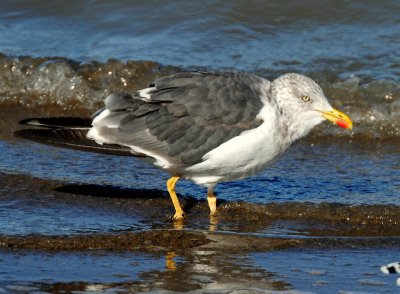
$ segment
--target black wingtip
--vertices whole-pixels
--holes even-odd
[[[30,118],[19,121],[19,124],[39,127],[54,128],[91,128],[92,118],[88,117],[42,117],[40,118]]]
[[[15,131],[13,135],[18,138],[26,139],[43,144],[64,148],[76,150],[92,152],[111,155],[128,156],[144,156],[141,154],[132,154],[130,148],[122,146],[109,144],[99,145],[94,141],[86,138],[87,130],[83,129],[63,129],[59,128],[47,129],[38,128],[36,129],[24,129]]]
[[[37,118],[27,118],[29,119],[24,119],[18,122],[19,124],[24,125],[35,125],[39,123]]]
[[[22,129],[13,132],[13,136],[34,141],[41,143],[50,144],[49,145],[62,143],[63,144],[69,140],[71,142],[78,142],[82,140],[87,140],[86,137],[87,130],[63,129]]]

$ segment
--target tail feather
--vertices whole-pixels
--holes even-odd
[[[99,145],[94,141],[87,138],[87,133],[91,126],[91,118],[65,117],[47,117],[43,118],[34,118],[22,120],[20,124],[39,127],[34,129],[22,129],[14,132],[13,135],[16,137],[26,139],[40,143],[59,147],[83,151],[86,151],[110,155],[133,156],[143,157],[145,155],[138,153],[132,153],[130,148],[123,146],[111,144],[107,144]]]

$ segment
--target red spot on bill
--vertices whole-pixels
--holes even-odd
[[[345,121],[340,119],[338,121],[337,119],[336,125],[340,127],[345,129],[349,128],[349,124]]]

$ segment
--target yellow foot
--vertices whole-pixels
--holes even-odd
[[[172,218],[172,220],[181,220],[185,219],[185,214],[182,210],[182,212],[176,212]]]
[[[177,230],[182,230],[185,226],[185,217],[183,216],[179,217],[181,218],[176,218],[176,213],[172,218],[171,216],[171,221],[174,229]]]

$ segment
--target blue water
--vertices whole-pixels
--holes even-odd
[[[103,251],[91,252],[70,253],[64,252],[60,254],[54,253],[19,251],[14,252],[10,251],[0,250],[0,285],[9,285],[17,282],[30,283],[34,282],[38,284],[43,283],[47,284],[52,283],[64,283],[80,281],[86,281],[90,283],[112,283],[130,281],[139,279],[141,273],[162,268],[165,262],[163,258],[158,255],[128,252],[112,253]]]
[[[141,217],[134,215],[125,214],[114,210],[100,209],[94,209],[90,206],[74,205],[67,205],[46,196],[34,197],[27,199],[26,195],[20,195],[17,188],[13,195],[10,195],[9,199],[2,198],[1,202],[0,217],[0,235],[19,236],[23,236],[32,234],[45,235],[74,235],[104,233],[113,233],[130,230],[136,231],[151,228],[143,223]]]
[[[312,251],[295,249],[239,255],[227,254],[219,255],[212,251],[196,251],[191,255],[178,256],[173,257],[174,269],[166,267],[166,257],[161,254],[148,254],[129,252],[61,252],[57,253],[21,251],[0,251],[0,285],[3,291],[18,289],[23,292],[51,289],[51,284],[58,284],[60,288],[67,287],[83,290],[105,290],[110,293],[127,290],[137,292],[141,289],[151,293],[158,293],[165,289],[178,290],[183,275],[186,283],[180,288],[194,291],[189,293],[229,293],[235,290],[254,291],[261,293],[289,293],[291,289],[299,293],[397,293],[396,279],[399,275],[383,275],[379,267],[393,261],[393,255],[397,255],[395,249],[355,249],[351,250],[335,249],[329,250],[319,249]],[[77,281],[86,281],[79,285]]]
[[[399,2],[390,0],[382,0],[377,6],[375,1],[286,1],[246,1],[242,0],[228,1],[215,0],[205,1],[175,1],[171,3],[156,0],[150,1],[79,1],[75,0],[66,2],[59,0],[49,2],[36,0],[23,1],[7,0],[2,2],[0,13],[0,52],[14,56],[60,56],[84,61],[114,58],[122,60],[153,60],[169,65],[188,67],[197,66],[211,68],[232,68],[250,70],[264,69],[268,71],[333,72],[345,77],[355,74],[376,79],[386,78],[398,80],[398,58],[400,31],[400,24],[398,20]]]
[[[380,272],[380,267],[394,261],[398,258],[398,249],[357,249],[349,250],[337,249],[325,250],[317,249],[310,252],[309,250],[286,250],[267,253],[257,253],[251,254],[250,259],[258,266],[273,273],[275,281],[285,281],[289,283],[292,289],[314,293],[398,293],[400,289],[396,285],[396,281],[399,275],[386,275]]]
[[[216,189],[218,197],[230,201],[241,201],[257,203],[286,202],[294,201],[298,202],[360,204],[399,204],[400,172],[398,146],[389,144],[382,144],[365,148],[358,143],[335,143],[312,145],[305,143],[294,147],[280,160],[271,167],[257,175],[243,180],[219,184]],[[27,174],[42,178],[64,181],[70,183],[83,183],[118,186],[139,189],[147,189],[166,190],[165,185],[168,174],[136,158],[109,156],[74,151],[22,141],[14,142],[0,141],[0,151],[3,155],[0,164],[0,170],[9,173]],[[206,190],[187,181],[180,181],[177,186],[178,193],[204,200]]]

